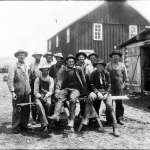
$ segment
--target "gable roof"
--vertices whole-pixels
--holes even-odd
[[[77,22],[83,21],[90,22],[94,22],[96,21],[101,23],[116,24],[141,25],[150,25],[150,22],[145,18],[136,10],[131,6],[128,4],[126,0],[116,1],[111,0],[107,0],[104,2],[99,6],[98,7],[87,14],[83,16],[77,20],[72,23],[68,25],[64,28],[51,37],[50,39],[57,35],[58,34],[62,31],[71,26]]]
[[[150,28],[147,28],[142,31],[137,35],[128,40],[117,47],[120,49],[130,44],[135,44],[133,43],[141,42],[146,40],[150,40]]]

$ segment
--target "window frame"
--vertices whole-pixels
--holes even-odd
[[[99,23],[93,23],[93,40],[98,41],[102,41],[103,39],[103,24]]]

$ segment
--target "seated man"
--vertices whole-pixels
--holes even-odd
[[[101,100],[103,100],[106,106],[106,107],[110,114],[113,121],[113,132],[114,136],[119,136],[119,134],[116,128],[116,125],[117,123],[114,111],[112,104],[112,100],[110,94],[109,95],[110,89],[110,78],[108,72],[107,73],[104,69],[105,67],[105,63],[100,59],[99,59],[95,62],[96,70],[93,71],[90,78],[90,82],[92,90],[90,94],[89,93],[89,98],[86,105],[85,117],[83,123],[85,125],[87,125],[88,121],[88,117],[89,113],[88,108],[90,106],[90,102],[93,102],[93,105],[98,114],[99,114],[99,107],[100,109]],[[95,104],[96,102],[96,106]],[[100,103],[97,103],[98,102]]]
[[[36,101],[37,112],[39,116],[40,121],[43,128],[44,133],[45,132],[48,132],[48,123],[47,116],[51,114],[49,114],[50,112],[51,100],[51,95],[53,94],[54,88],[54,82],[53,77],[52,79],[49,75],[49,67],[45,65],[39,68],[42,73],[41,72],[41,76],[36,78],[34,85],[34,93],[36,98],[35,103]]]
[[[68,131],[74,132],[74,123],[76,106],[76,102],[77,102],[80,95],[84,95],[86,92],[86,83],[84,74],[81,68],[76,66],[75,65],[76,58],[72,55],[69,55],[66,59],[66,67],[62,68],[58,73],[58,78],[56,86],[55,97],[57,98],[57,102],[55,108],[54,115],[50,117],[52,119],[59,120],[59,116],[61,111],[62,105],[63,107],[63,102],[67,100],[69,101],[69,106],[68,104],[69,109],[69,113],[70,115],[68,121]]]

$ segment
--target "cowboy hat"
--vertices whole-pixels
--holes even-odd
[[[39,70],[42,71],[43,69],[47,69],[48,71],[49,67],[49,66],[45,64],[41,65],[40,64]]]
[[[91,56],[94,55],[97,57],[99,56],[94,52],[88,55],[88,59],[90,59]]]
[[[76,55],[76,59],[77,58],[81,55],[83,55],[86,59],[87,57],[86,53],[82,52],[78,52]]]
[[[32,57],[36,57],[38,55],[42,56],[42,54],[36,51],[36,53],[35,51],[32,55]]]
[[[74,55],[70,54],[66,57],[65,61],[66,59],[66,62],[69,58],[70,60],[70,58],[75,60],[76,62],[76,57],[75,59]]]
[[[53,56],[52,52],[49,51],[45,53],[44,56],[45,57],[48,55]]]
[[[106,66],[106,63],[104,62],[105,61],[100,58],[99,58],[93,63],[96,65],[100,64],[104,66]]]
[[[64,58],[62,54],[63,53],[55,53],[54,56],[57,57]]]
[[[109,57],[112,57],[113,55],[117,55],[121,57],[122,57],[122,53],[118,50],[113,50],[109,55]]]
[[[27,55],[29,54],[25,51],[20,49],[16,52],[15,52],[14,56],[17,57],[19,57],[17,56],[21,53],[25,54],[25,57],[29,56]]]

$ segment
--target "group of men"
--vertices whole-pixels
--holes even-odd
[[[127,72],[125,66],[121,61],[122,54],[117,50],[112,51],[110,54],[111,61],[106,65],[103,60],[99,58],[99,57],[95,52],[88,55],[88,56],[83,52],[79,52],[75,55],[69,54],[65,59],[61,53],[57,53],[53,55],[51,52],[48,52],[44,55],[37,53],[31,55],[35,58],[35,62],[28,67],[25,62],[25,58],[29,55],[25,50],[18,50],[14,55],[18,60],[14,66],[9,68],[8,79],[8,86],[11,93],[13,102],[12,129],[15,134],[21,131],[28,130],[28,124],[30,112],[30,105],[26,105],[19,110],[17,104],[30,102],[30,94],[31,96],[31,100],[36,106],[32,105],[31,110],[32,114],[32,118],[34,122],[40,121],[42,127],[44,132],[48,132],[48,126],[49,124],[48,119],[56,120],[59,121],[61,112],[64,107],[68,108],[68,122],[67,129],[73,132],[74,130],[74,123],[76,115],[76,108],[77,104],[80,104],[80,113],[79,113],[82,117],[82,123],[86,126],[89,121],[88,115],[89,111],[89,107],[92,103],[98,115],[102,99],[106,105],[106,116],[107,120],[112,124],[114,136],[119,136],[119,133],[117,129],[117,123],[123,125],[122,119],[124,112],[124,108],[121,100],[116,100],[116,108],[115,112],[112,103],[111,94],[117,96],[123,94],[123,88],[125,87],[127,80]],[[84,97],[85,95],[87,98],[83,104],[80,100],[80,97]],[[43,63],[41,63],[41,59],[42,56],[47,60]],[[57,58],[56,59],[56,64],[53,63],[53,57]]]

